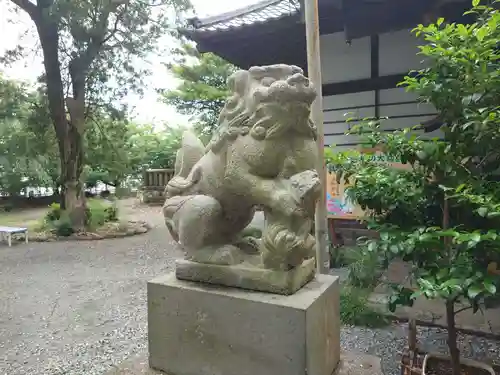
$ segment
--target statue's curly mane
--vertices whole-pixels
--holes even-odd
[[[289,124],[279,121],[271,116],[262,114],[260,105],[255,108],[249,108],[247,98],[253,94],[250,82],[252,79],[251,73],[246,70],[238,70],[229,77],[228,84],[230,95],[226,101],[224,106],[219,115],[217,129],[207,147],[206,151],[218,152],[222,149],[224,145],[233,141],[240,135],[245,135],[250,134],[254,139],[263,140],[270,137],[279,135],[287,129]],[[307,130],[315,140],[317,132],[315,125],[308,119]]]

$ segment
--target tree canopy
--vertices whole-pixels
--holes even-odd
[[[83,227],[85,212],[82,175],[85,159],[85,135],[89,123],[87,119],[112,99],[126,94],[128,90],[140,90],[143,78],[148,71],[137,63],[155,51],[160,37],[171,32],[181,13],[190,7],[188,0],[116,0],[92,1],[39,0],[35,2],[28,0],[10,0],[30,17],[36,28],[45,69],[44,80],[49,111],[57,142],[60,160],[60,182],[63,195],[62,208],[68,211],[72,224],[76,227]],[[15,53],[9,53],[10,57],[17,57]]]
[[[21,190],[27,187],[50,187],[57,190],[60,185],[60,168],[57,142],[53,127],[48,126],[50,122],[50,116],[47,109],[47,100],[44,90],[30,90],[22,83],[0,77],[0,192],[15,195],[19,194]],[[85,137],[86,152],[84,162],[85,171],[83,181],[87,187],[93,187],[98,181],[117,187],[130,177],[139,178],[143,170],[149,168],[173,168],[176,151],[184,128],[164,126],[156,128],[152,125],[137,124],[127,119],[123,111],[108,107],[97,112],[87,119]]]
[[[176,62],[167,66],[170,70],[181,82],[175,90],[162,90],[163,102],[173,105],[180,113],[191,115],[195,123],[195,128],[203,135],[209,137],[217,126],[218,117],[228,95],[227,79],[237,68],[216,55],[209,53],[200,54],[194,47],[187,43],[175,51]]]

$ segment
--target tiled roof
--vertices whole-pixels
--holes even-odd
[[[252,5],[219,15],[202,19],[195,18],[191,20],[191,24],[197,32],[209,32],[226,31],[232,29],[239,28],[243,26],[266,22],[273,19],[277,19],[297,14],[300,12],[300,0],[264,0]]]

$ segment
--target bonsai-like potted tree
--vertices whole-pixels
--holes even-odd
[[[380,131],[380,119],[366,120],[351,130],[360,135],[368,147],[379,147],[388,159],[397,159],[412,168],[397,169],[368,155],[355,151],[336,153],[329,149],[326,154],[330,168],[341,178],[347,179],[351,184],[346,193],[366,211],[369,226],[380,231],[379,240],[364,240],[368,250],[382,252],[388,259],[400,258],[412,264],[412,277],[416,287],[397,286],[389,302],[392,311],[399,304],[411,305],[417,297],[442,300],[446,306],[449,356],[427,355],[424,361],[424,375],[481,375],[494,374],[493,369],[488,365],[461,358],[457,343],[456,314],[468,306],[477,312],[485,300],[496,296],[500,282],[496,265],[500,263],[500,13],[493,6],[482,5],[476,0],[469,14],[475,16],[475,23],[466,25],[444,22],[443,18],[428,26],[420,25],[413,31],[428,42],[419,48],[426,59],[426,68],[408,75],[402,83],[409,90],[418,94],[422,102],[432,103],[438,111],[443,136],[439,139],[425,140],[420,137],[421,126],[390,133]]]

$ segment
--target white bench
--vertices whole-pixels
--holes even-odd
[[[25,234],[25,242],[28,243],[28,229],[26,228],[16,227],[0,226],[0,235],[2,240],[6,239],[9,247],[11,247],[12,243],[12,234],[23,233]]]

